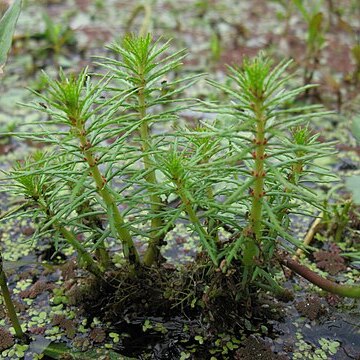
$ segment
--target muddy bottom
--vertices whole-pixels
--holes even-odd
[[[84,314],[91,321],[95,316],[107,323],[107,330],[111,333],[119,334],[112,349],[123,356],[138,359],[282,359],[359,359],[360,351],[360,309],[356,302],[331,296],[323,297],[301,291],[296,292],[295,298],[289,301],[280,300],[269,294],[250,289],[247,296],[241,296],[245,291],[239,286],[241,274],[239,270],[234,269],[231,275],[225,275],[206,265],[188,265],[177,269],[166,265],[158,269],[143,269],[139,277],[132,277],[126,268],[108,273],[105,281],[94,280],[85,282],[70,289],[69,294],[72,302],[82,307]],[[289,289],[296,285],[297,279],[292,277],[284,285]]]

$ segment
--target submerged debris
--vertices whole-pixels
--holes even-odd
[[[228,274],[223,274],[210,266],[200,262],[200,264],[190,264],[181,268],[163,266],[159,269],[153,268],[144,268],[144,272],[136,277],[131,276],[125,267],[107,273],[105,279],[85,278],[74,284],[66,293],[71,303],[81,307],[88,318],[88,323],[98,317],[109,323],[110,334],[119,334],[113,348],[124,356],[140,356],[151,353],[151,359],[180,359],[180,354],[189,352],[197,358],[206,358],[210,350],[219,356],[226,350],[226,354],[233,355],[240,343],[241,334],[247,335],[261,331],[263,324],[270,319],[276,320],[281,316],[281,306],[277,306],[275,299],[271,300],[264,295],[259,297],[257,292],[250,289],[251,301],[238,295],[241,291],[239,277],[241,276],[240,267],[232,269]],[[88,337],[93,343],[102,343],[106,338],[106,332],[101,328],[93,328]],[[227,341],[223,339],[226,334],[232,334]]]
[[[76,323],[74,320],[67,319],[65,316],[56,314],[53,317],[52,322],[54,325],[58,325],[60,327],[64,330],[66,335],[69,339],[73,339],[75,337],[77,328]]]
[[[95,343],[101,343],[105,340],[106,336],[106,333],[104,329],[100,328],[95,328],[93,329],[92,329],[89,335],[89,338]]]
[[[3,328],[0,327],[0,351],[2,351],[14,345],[14,340],[12,336],[8,331]]]
[[[262,360],[286,360],[290,359],[285,355],[274,354],[269,345],[268,345],[261,339],[257,337],[253,336],[249,336],[243,343],[243,348],[239,349],[235,354],[234,359],[237,360],[253,360],[257,359]]]
[[[55,285],[46,281],[42,280],[37,280],[39,281],[35,282],[32,286],[27,289],[20,292],[19,294],[21,298],[29,298],[33,299],[44,292],[47,291],[54,289]]]
[[[308,318],[310,320],[314,320],[325,313],[325,309],[321,302],[321,299],[317,296],[308,296],[307,295],[306,300],[298,302],[295,306],[299,313],[304,316]]]
[[[318,251],[314,254],[315,260],[318,268],[322,269],[328,272],[332,275],[335,275],[341,271],[346,270],[345,260],[340,254],[341,249],[335,244],[331,244],[329,251],[322,250]]]

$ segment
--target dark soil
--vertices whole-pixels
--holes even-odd
[[[158,269],[152,268],[142,268],[136,277],[129,275],[129,269],[125,268],[109,273],[102,280],[91,278],[75,284],[67,291],[72,303],[81,309],[91,323],[94,317],[99,317],[109,324],[110,330],[122,334],[128,334],[113,348],[121,354],[142,359],[175,359],[180,358],[181,353],[193,348],[192,355],[197,359],[206,359],[210,350],[219,347],[222,353],[224,344],[217,342],[219,335],[226,333],[228,337],[243,338],[258,332],[263,324],[270,321],[280,321],[284,315],[283,309],[285,305],[271,297],[241,288],[241,271],[233,268],[225,274],[197,261],[196,265],[188,265],[177,269],[165,265]],[[227,355],[235,354],[238,346],[234,343],[227,351]],[[268,336],[275,336],[270,327]],[[267,347],[263,343],[259,349]],[[241,351],[236,357],[241,359]],[[244,297],[245,292],[249,295]],[[272,353],[269,347],[268,352]]]

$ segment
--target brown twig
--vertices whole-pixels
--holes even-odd
[[[303,277],[312,283],[324,290],[338,295],[347,297],[356,298],[360,298],[360,286],[356,285],[344,285],[336,283],[330,280],[324,278],[319,275],[305,266],[292,259],[288,256],[278,255],[278,259],[280,262],[282,264]]]
[[[323,217],[323,212],[321,212],[318,217],[314,220],[309,229],[307,233],[304,238],[303,244],[304,246],[308,246],[310,244],[316,233]],[[293,260],[297,260],[303,253],[304,252],[302,248],[301,250],[300,247],[296,252],[294,256],[293,255]]]

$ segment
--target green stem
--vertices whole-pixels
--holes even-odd
[[[66,229],[60,222],[56,220],[52,225],[53,229],[61,233],[64,238],[78,253],[80,258],[85,264],[84,268],[89,271],[96,276],[101,276],[102,271],[99,267],[83,245],[78,241],[74,234]],[[54,215],[47,204],[45,198],[40,198],[36,201],[41,210],[45,213],[49,220],[53,219]]]
[[[111,260],[108,252],[103,241],[97,247],[95,251],[95,255],[96,257],[99,261],[102,267],[102,268],[107,269],[111,264]]]
[[[145,180],[150,184],[154,185],[155,189],[157,182],[155,171],[151,169],[153,165],[149,153],[151,149],[151,139],[149,126],[146,120],[146,104],[144,91],[145,85],[145,79],[141,70],[140,75],[142,84],[138,92],[139,114],[140,119],[142,119],[142,123],[140,126],[141,148],[142,146],[144,168],[146,173]],[[164,237],[164,234],[159,234],[159,230],[164,227],[162,219],[159,215],[162,207],[162,202],[160,196],[153,194],[150,197],[150,206],[153,217],[151,220],[151,230],[149,244],[144,256],[144,263],[146,266],[150,266],[160,258],[160,245]]]
[[[141,27],[139,31],[139,35],[142,36],[146,36],[146,35],[149,31],[151,20],[152,8],[148,1],[147,3],[136,6],[132,12],[127,22],[126,27],[126,33],[129,33],[132,24],[140,12],[143,11],[144,15]]]
[[[24,339],[25,335],[22,329],[13,303],[11,297],[9,289],[7,285],[7,280],[3,267],[2,256],[0,252],[0,286],[8,313],[10,319],[12,324],[15,331],[16,337],[20,339]]]
[[[104,241],[98,244],[96,239],[92,240],[97,246],[95,252],[96,259],[99,261],[103,269],[107,269],[111,263],[108,251],[107,250]],[[99,217],[95,215],[91,215],[82,220],[83,224],[87,225],[87,226],[96,231],[102,227],[101,221]],[[85,214],[91,212],[92,210],[89,200],[77,207],[76,211],[78,215]]]
[[[243,255],[243,263],[251,275],[254,269],[254,259],[259,256],[260,246],[262,238],[262,214],[264,190],[264,179],[266,175],[264,168],[264,160],[266,156],[265,149],[267,141],[265,137],[265,132],[266,118],[262,106],[262,101],[260,100],[253,104],[253,108],[255,117],[255,137],[253,141],[255,146],[255,149],[252,154],[254,161],[254,165],[252,175],[254,177],[252,193],[252,203],[249,218],[249,225],[245,230],[244,234],[247,238],[244,246]]]
[[[213,239],[208,235],[206,231],[202,225],[194,209],[191,204],[190,200],[189,200],[181,186],[180,182],[177,182],[178,194],[185,208],[185,210],[189,218],[200,238],[202,245],[205,247],[209,254],[211,259],[216,267],[218,263],[217,255],[216,246],[214,242],[210,243],[208,241]]]
[[[126,227],[124,220],[118,208],[115,200],[108,188],[105,177],[101,173],[98,167],[91,148],[91,145],[84,134],[86,133],[84,128],[82,126],[78,132],[78,136],[81,144],[81,148],[84,154],[86,162],[87,162],[92,176],[95,182],[99,194],[102,198],[108,210],[108,216],[112,216],[113,223],[120,240],[122,243],[124,256],[128,260],[130,264],[137,266],[140,264],[139,256],[130,233]]]
[[[262,231],[262,199],[264,195],[264,178],[266,174],[264,169],[265,149],[266,142],[265,133],[265,129],[266,119],[263,113],[261,101],[260,103],[254,106],[254,110],[256,119],[255,138],[254,140],[255,146],[255,151],[253,152],[254,162],[254,168],[253,172],[254,182],[252,206],[250,211],[251,229],[257,243],[260,244]]]
[[[93,274],[97,277],[99,277],[102,275],[102,271],[96,263],[92,257],[83,246],[76,238],[74,234],[69,231],[63,226],[58,223],[54,223],[54,228],[58,230],[69,244],[78,252],[79,256],[85,264],[84,268]]]
[[[218,235],[217,226],[216,221],[212,218],[208,218],[208,222],[207,231],[209,235],[210,236],[215,239],[216,244],[220,245],[220,241]],[[209,185],[209,186],[206,190],[207,197],[211,202],[214,198],[214,194],[211,185]],[[209,157],[205,156],[201,162],[201,164],[206,164],[210,161]],[[208,175],[207,172],[204,176]]]
[[[337,218],[337,225],[336,232],[334,236],[334,240],[336,243],[340,242],[345,229],[349,221],[349,212],[352,205],[352,201],[346,201],[344,204],[342,209],[339,209],[339,212]]]
[[[340,222],[337,226],[336,231],[334,237],[334,241],[335,243],[339,243],[340,242],[346,226],[347,225],[346,223],[342,223]]]

